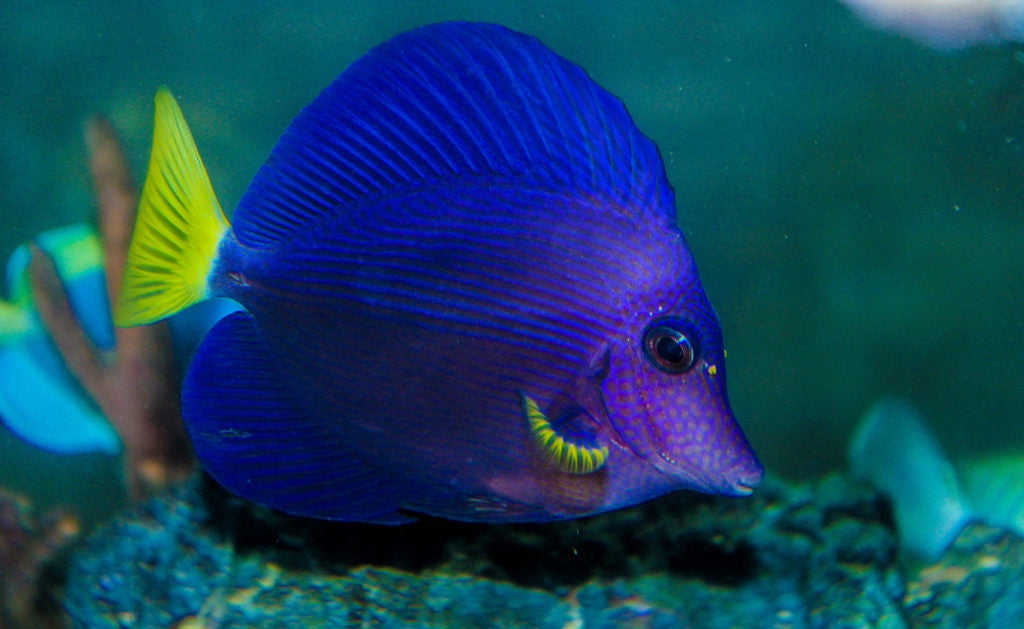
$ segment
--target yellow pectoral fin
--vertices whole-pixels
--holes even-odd
[[[551,423],[537,405],[535,401],[524,393],[521,393],[523,410],[528,422],[532,440],[546,460],[563,472],[570,474],[582,475],[596,472],[602,468],[608,459],[609,451],[606,446],[591,446],[573,441],[559,434]]]
[[[163,319],[207,297],[207,279],[220,241],[228,226],[182,112],[168,89],[162,86],[157,92],[153,147],[147,176],[140,200],[138,214],[114,317],[117,326],[141,325]]]

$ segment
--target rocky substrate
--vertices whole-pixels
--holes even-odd
[[[200,477],[113,520],[89,538],[74,555],[66,583],[65,608],[76,627],[516,627],[561,628],[623,627],[830,627],[1024,627],[1024,539],[983,525],[969,525],[939,562],[924,565],[901,558],[887,502],[875,492],[834,475],[815,484],[793,487],[771,479],[751,498],[732,499],[681,493],[629,509],[581,520],[542,524],[487,526],[428,519],[400,527],[322,522],[286,516],[227,495],[211,481]]]

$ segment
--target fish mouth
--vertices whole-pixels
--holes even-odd
[[[752,494],[755,488],[759,486],[763,480],[764,476],[764,469],[762,465],[755,460],[753,466],[746,464],[740,466],[734,467],[730,474],[725,475],[728,480],[729,487],[729,494],[737,496],[748,496]]]
[[[718,472],[703,470],[683,463],[658,449],[656,458],[650,459],[656,469],[673,478],[682,478],[691,489],[712,494],[737,497],[750,496],[763,480],[764,469],[760,462],[750,453],[751,460],[744,461]]]
[[[740,483],[733,483],[732,488],[735,495],[742,496],[748,496],[752,494],[756,485],[747,485]]]

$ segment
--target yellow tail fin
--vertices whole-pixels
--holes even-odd
[[[228,226],[181,110],[166,86],[157,91],[154,136],[149,169],[140,200],[138,215],[114,316],[115,325],[123,327],[146,324],[161,320],[207,297],[207,279],[220,241]]]

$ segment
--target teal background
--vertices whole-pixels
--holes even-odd
[[[165,83],[177,94],[225,209],[232,207],[292,117],[355,58],[392,35],[429,22],[456,19],[493,21],[536,35],[625,101],[640,128],[658,143],[677,194],[679,218],[726,331],[731,402],[769,470],[796,481],[844,466],[846,443],[861,414],[880,396],[894,394],[912,399],[932,422],[946,448],[958,456],[1021,448],[1024,380],[1024,46],[1011,44],[945,54],[864,25],[838,2],[797,0],[675,1],[309,2],[7,2],[0,7],[0,257],[44,229],[81,220],[93,210],[81,129],[90,112],[103,112],[119,128],[140,178],[147,161],[154,91]],[[45,501],[104,495],[88,503],[95,511],[117,499],[117,463],[102,457],[63,458],[34,451],[8,433],[0,432],[0,484],[34,491]]]

